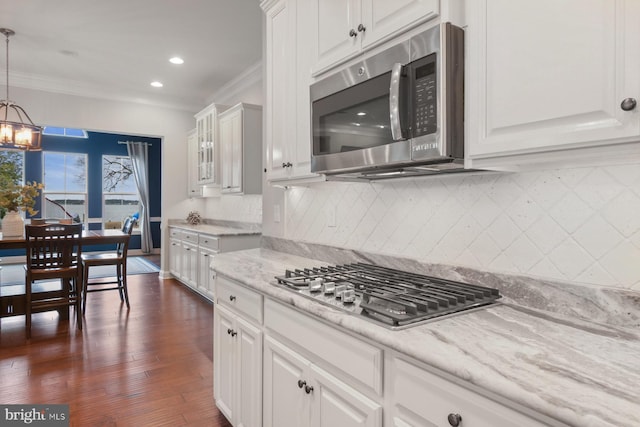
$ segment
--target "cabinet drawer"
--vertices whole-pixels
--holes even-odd
[[[219,248],[219,239],[216,237],[209,235],[200,234],[199,237],[198,242],[200,247],[204,247],[205,248],[217,251]]]
[[[378,395],[382,395],[382,369],[383,357],[382,350],[360,340],[353,336],[340,331],[313,318],[266,298],[265,303],[265,327],[270,329],[312,355],[321,360],[323,365],[339,370],[342,378],[348,376],[353,378]]]
[[[215,280],[216,294],[218,303],[232,308],[245,317],[254,321],[259,324],[262,324],[263,316],[262,295],[243,286],[233,282],[217,274]]]
[[[170,227],[169,231],[170,235],[170,238],[175,239],[181,240],[182,238],[182,231],[179,229],[175,229],[177,228]]]
[[[189,242],[196,245],[198,244],[198,234],[194,232],[186,231],[182,231],[182,240],[186,242]]]
[[[390,397],[393,405],[387,415],[394,420],[387,420],[389,425],[415,426],[434,425],[440,426],[448,425],[448,416],[458,414],[463,421],[462,425],[485,427],[510,426],[527,427],[541,427],[550,425],[536,420],[432,373],[398,357],[389,357],[385,370],[385,393]]]

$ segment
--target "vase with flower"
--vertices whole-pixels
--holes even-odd
[[[4,188],[0,189],[0,207],[6,212],[2,220],[2,233],[4,238],[9,237],[19,237],[23,236],[24,230],[24,221],[20,214],[20,210],[26,212],[32,216],[38,213],[34,208],[36,200],[44,186],[42,183],[32,182],[28,182],[24,185],[20,185],[15,183],[10,183]]]

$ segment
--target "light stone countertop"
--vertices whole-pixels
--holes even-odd
[[[262,248],[218,254],[212,263],[212,268],[222,274],[285,304],[289,305],[418,360],[490,392],[572,426],[581,427],[625,427],[640,426],[640,335],[637,330],[598,324],[508,304],[500,304],[435,321],[403,330],[393,331],[358,317],[335,310],[283,288],[273,285],[275,276],[284,274],[285,269],[321,266],[329,263]]]
[[[191,225],[187,223],[177,223],[169,223],[168,227],[178,228],[184,230],[216,236],[228,236],[251,235],[260,235],[262,231],[255,229],[239,228],[226,226],[207,224]]]

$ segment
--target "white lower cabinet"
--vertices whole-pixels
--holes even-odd
[[[265,336],[264,367],[264,427],[271,427],[353,427],[382,427],[382,406],[359,392],[355,389],[270,336]]]
[[[385,393],[388,407],[385,417],[385,425],[397,427],[435,427],[448,426],[471,427],[541,427],[547,425],[451,382],[420,367],[401,357],[388,354],[385,361]]]
[[[214,393],[216,405],[229,421],[236,427],[257,427],[262,425],[262,333],[260,326],[246,318],[239,312],[230,307],[237,299],[233,299],[230,304],[220,303],[214,307]],[[242,299],[242,294],[234,297]]]
[[[441,372],[409,357],[356,336],[261,294],[224,276],[215,275],[216,296],[214,338],[214,393],[217,406],[234,426],[295,427],[512,427],[566,427],[566,425],[522,406],[493,395],[452,376]]]
[[[215,300],[213,271],[209,268],[213,257],[218,253],[253,248],[260,246],[260,234],[217,236],[189,231],[172,225],[169,229],[170,238],[169,253],[169,269],[172,276],[210,300]]]

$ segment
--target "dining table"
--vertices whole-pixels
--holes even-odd
[[[0,318],[20,315],[24,315],[26,310],[26,300],[24,284],[4,287],[0,284]],[[130,235],[118,229],[104,229],[99,230],[83,230],[81,238],[81,247],[97,245],[105,245],[123,243],[130,239]],[[26,241],[24,236],[16,237],[4,237],[0,231],[0,250],[11,249],[26,249]],[[34,292],[40,291],[45,292],[49,290],[49,284],[44,284],[38,288],[34,288]],[[61,313],[62,317],[67,317],[68,313]]]

